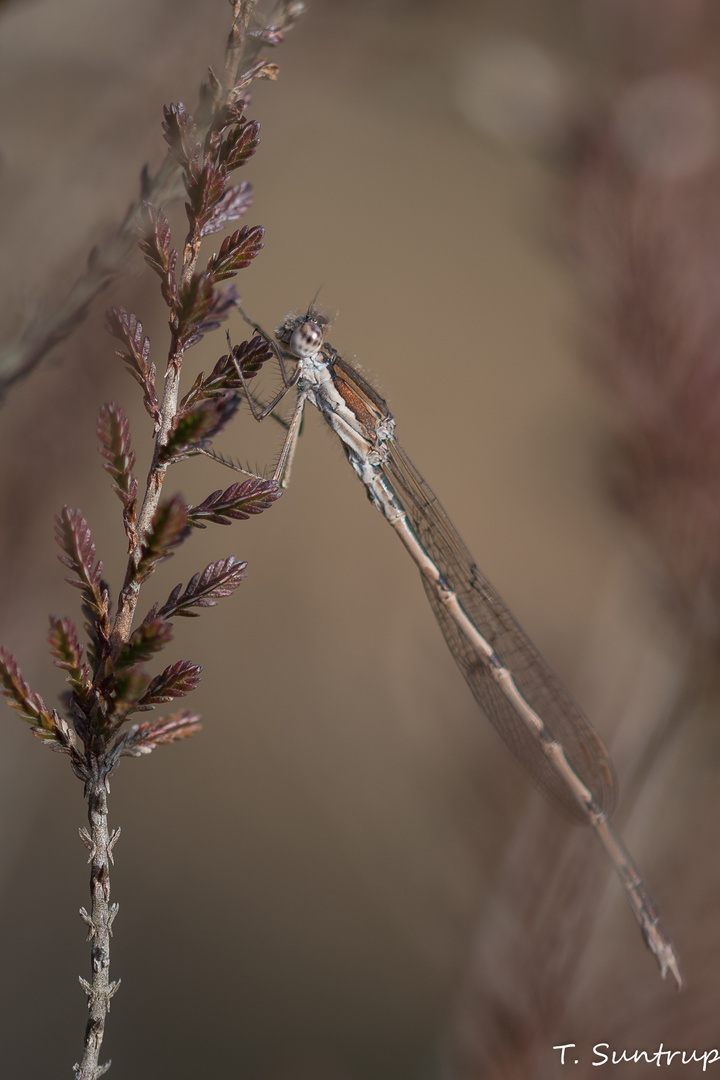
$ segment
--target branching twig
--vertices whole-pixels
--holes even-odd
[[[118,354],[141,389],[144,405],[154,424],[155,446],[143,496],[139,497],[129,423],[119,404],[103,405],[97,426],[101,455],[122,506],[122,524],[129,548],[128,562],[115,616],[87,521],[79,510],[63,509],[57,520],[56,534],[71,585],[81,593],[86,645],[70,618],[52,618],[49,641],[53,660],[65,673],[69,688],[63,696],[67,721],[26,684],[12,655],[0,649],[0,690],[37,737],[69,758],[73,771],[84,782],[90,828],[80,833],[91,854],[91,909],[81,911],[91,941],[91,976],[80,981],[87,994],[89,1012],[82,1061],[74,1067],[79,1080],[97,1080],[110,1066],[98,1064],[107,1013],[118,984],[110,981],[110,936],[118,906],[110,904],[110,864],[119,829],[111,834],[108,822],[109,779],[123,756],[144,756],[160,745],[191,736],[199,729],[199,718],[188,711],[122,728],[132,715],[188,695],[199,682],[201,667],[186,660],[175,661],[153,676],[143,667],[172,642],[172,621],[179,617],[194,617],[234,592],[245,576],[246,563],[233,556],[215,561],[171,592],[165,604],[152,607],[138,627],[132,629],[143,582],[198,528],[245,519],[266,510],[280,495],[277,483],[256,478],[212,493],[192,508],[178,495],[161,497],[169,466],[196,452],[231,420],[239,405],[239,388],[273,355],[268,343],[258,337],[233,349],[233,357],[223,356],[207,378],[200,373],[188,394],[180,401],[180,377],[186,352],[233,311],[237,293],[225,282],[250,265],[263,246],[261,226],[245,226],[228,235],[203,268],[198,267],[202,240],[240,218],[251,204],[250,184],[229,185],[230,174],[248,161],[258,145],[258,123],[245,117],[249,85],[255,77],[275,78],[278,68],[257,55],[259,44],[279,44],[283,32],[300,14],[301,4],[283,4],[274,25],[254,25],[255,0],[240,0],[233,4],[233,20],[222,81],[210,72],[196,120],[180,102],[165,108],[164,133],[170,149],[168,160],[153,182],[145,182],[143,207],[132,209],[113,241],[118,260],[100,272],[100,255],[91,256],[89,276],[77,285],[64,309],[41,330],[9,377],[11,382],[37,362],[48,343],[68,333],[86,311],[88,298],[115,275],[141,221],[141,251],[160,278],[161,292],[170,314],[170,339],[161,397],[157,392],[150,343],[137,316],[115,307],[108,315],[107,328],[120,344]],[[172,245],[170,225],[157,196],[177,193],[177,177],[181,177],[187,198],[188,231],[180,253]]]

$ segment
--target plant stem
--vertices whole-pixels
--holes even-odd
[[[119,905],[110,903],[110,865],[112,861],[112,850],[120,831],[109,834],[107,797],[109,789],[106,773],[97,758],[93,758],[92,774],[86,785],[90,831],[81,828],[80,834],[90,851],[91,872],[90,876],[91,914],[82,909],[80,913],[89,928],[88,939],[91,943],[91,978],[89,982],[81,978],[81,984],[87,993],[89,1014],[85,1034],[83,1060],[75,1069],[78,1080],[96,1080],[109,1068],[110,1062],[99,1068],[98,1060],[105,1029],[105,1018],[110,1006],[110,1001],[120,984],[110,982],[110,942],[112,924]]]

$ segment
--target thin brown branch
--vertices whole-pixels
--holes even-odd
[[[119,981],[114,983],[110,981],[110,941],[112,925],[119,906],[110,903],[110,865],[113,860],[111,853],[120,831],[109,834],[107,796],[109,789],[106,770],[96,758],[92,763],[92,773],[86,785],[90,831],[81,830],[81,837],[89,848],[91,869],[90,878],[91,906],[90,915],[82,908],[80,915],[88,925],[88,939],[91,943],[91,980],[79,979],[88,997],[88,1021],[86,1027],[82,1061],[74,1067],[79,1080],[96,1080],[109,1068],[110,1062],[99,1068],[99,1055],[105,1031],[105,1017],[110,1008],[111,999],[119,987]]]

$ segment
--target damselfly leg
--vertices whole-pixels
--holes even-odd
[[[282,383],[281,388],[271,402],[263,406],[259,405],[251,391],[240,366],[235,358],[228,333],[228,343],[230,355],[254,419],[260,422],[273,413],[275,409],[292,387],[296,384],[300,374],[300,366],[293,355],[284,357],[274,338],[269,335],[245,313],[239,302],[235,301],[235,305],[245,322],[257,332],[270,346],[277,359]],[[289,375],[285,363],[288,358],[296,362],[295,370]]]

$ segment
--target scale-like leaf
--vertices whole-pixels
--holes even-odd
[[[15,709],[22,719],[46,733],[45,737],[54,737],[54,715],[46,706],[41,696],[30,688],[24,679],[15,659],[3,646],[0,650],[0,692],[6,697],[11,708]]]
[[[201,730],[200,717],[187,711],[172,716],[155,721],[149,721],[138,724],[118,738],[111,751],[112,757],[129,756],[138,757],[149,753],[159,745],[169,743],[192,736]]]
[[[241,269],[247,267],[263,247],[264,229],[260,226],[245,226],[224,238],[219,252],[208,261],[207,269],[216,282],[233,276]]]
[[[260,335],[256,335],[249,341],[244,341],[232,347],[232,356],[242,372],[245,379],[250,379],[258,373],[263,364],[276,356],[269,342]],[[202,383],[203,396],[223,394],[230,390],[237,391],[242,389],[242,384],[238,376],[236,367],[229,355],[225,354],[219,359],[209,376]]]
[[[223,491],[219,490],[212,493],[200,504],[188,509],[188,523],[194,527],[205,528],[207,520],[220,524],[229,524],[234,520],[245,520],[251,515],[256,515],[269,508],[282,494],[279,484],[273,480],[267,480],[252,477],[243,482],[235,483]]]
[[[113,477],[114,482],[113,488],[126,508],[135,503],[138,484],[132,472],[135,461],[135,454],[131,447],[128,417],[117,403],[110,403],[102,406],[98,419],[97,432],[100,443],[100,453],[105,459],[104,469]]]
[[[206,160],[201,169],[196,173],[189,174],[186,180],[186,189],[188,194],[189,202],[186,206],[186,211],[191,225],[199,227],[202,235],[202,229],[213,215],[214,209],[224,194],[227,181],[227,168],[224,164]]]
[[[92,684],[90,666],[82,660],[83,650],[78,638],[77,630],[73,622],[70,618],[51,617],[48,639],[53,660],[56,666],[67,672],[68,682],[79,694],[84,695],[90,690]]]
[[[259,134],[260,126],[257,121],[248,121],[231,129],[222,146],[220,156],[228,171],[232,171],[242,166],[255,152],[259,143]]]
[[[198,138],[197,128],[192,116],[188,113],[182,102],[177,102],[163,107],[164,120],[162,125],[164,137],[175,157],[185,172],[192,167],[199,159],[202,149],[202,145]]]
[[[154,655],[162,650],[172,639],[172,626],[162,618],[155,618],[144,621],[133,633],[123,648],[116,662],[116,668],[121,669],[147,662]]]
[[[106,330],[125,345],[125,351],[118,350],[117,354],[126,364],[131,374],[141,386],[144,392],[145,407],[154,420],[159,416],[159,406],[155,386],[155,366],[148,362],[150,344],[148,338],[144,335],[142,325],[133,314],[129,314],[123,307],[113,307],[106,315]]]
[[[177,412],[168,440],[159,457],[160,462],[164,463],[191,451],[220,432],[234,416],[240,406],[240,400],[237,395],[229,393],[223,396],[200,400],[190,407]]]
[[[142,709],[170,701],[175,698],[185,696],[194,690],[200,681],[201,666],[193,664],[189,661],[179,661],[169,666],[159,675],[152,679],[147,689],[139,699],[137,707]]]
[[[177,546],[190,533],[187,521],[187,507],[179,494],[170,499],[161,501],[154,514],[150,530],[144,540],[137,573],[140,579],[146,577],[158,562],[170,556],[172,547]]]
[[[220,200],[216,203],[210,216],[202,228],[201,233],[203,237],[219,231],[231,222],[238,220],[245,213],[252,203],[252,186],[247,182],[242,182],[241,184],[228,188]]]
[[[197,607],[202,608],[214,606],[218,599],[231,595],[245,577],[246,562],[231,556],[226,559],[208,565],[202,573],[196,574],[191,578],[183,594],[181,585],[177,585],[162,608],[152,614],[166,619],[180,616],[195,617],[198,613],[190,609]]]
[[[65,507],[56,518],[56,541],[64,553],[59,557],[60,561],[72,571],[75,577],[65,579],[71,585],[81,591],[84,601],[91,613],[97,618],[96,629],[102,635],[109,633],[109,600],[107,592],[102,583],[102,564],[99,560],[95,565],[95,546],[92,540],[89,527],[81,512]]]
[[[212,307],[214,295],[214,283],[212,275],[207,272],[194,273],[188,282],[180,288],[173,310],[177,323],[178,344],[186,348],[196,333],[198,325],[207,317]]]

